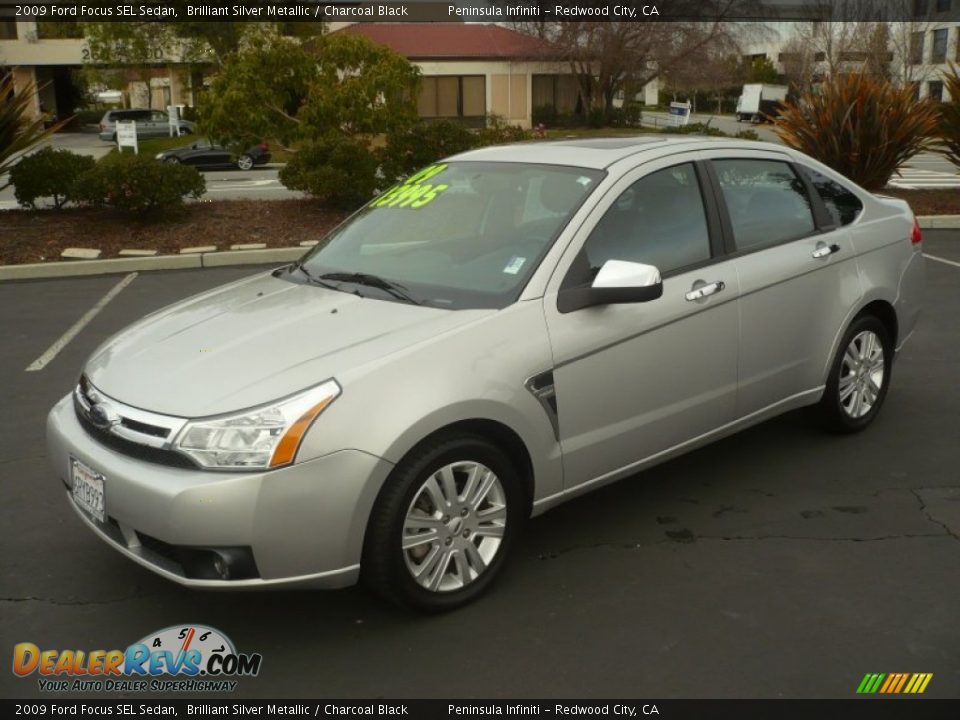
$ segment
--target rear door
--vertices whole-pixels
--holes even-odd
[[[558,429],[564,458],[565,485],[569,488],[627,473],[641,462],[731,422],[735,409],[738,331],[737,301],[738,285],[734,264],[723,257],[717,209],[705,173],[694,152],[649,162],[625,174],[602,199],[561,260],[543,301],[554,357],[553,377],[557,404]],[[656,265],[663,276],[663,296],[650,302],[599,306],[561,313],[557,301],[560,289],[589,284],[601,265],[610,258]]]
[[[808,178],[788,155],[773,151],[706,151],[721,213],[728,256],[734,259],[740,283],[740,341],[737,416],[743,417],[805,395],[815,397],[823,386],[825,361],[860,294],[856,262],[848,230],[832,219]]]

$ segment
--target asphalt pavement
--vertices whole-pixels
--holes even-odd
[[[39,372],[23,371],[122,279],[108,276],[0,284],[2,402],[0,406],[0,609],[0,651],[25,640],[50,649],[122,648],[155,630],[181,623],[205,623],[226,632],[241,651],[263,653],[260,676],[241,680],[234,697],[649,697],[852,697],[867,672],[932,672],[928,697],[960,697],[960,446],[957,423],[960,404],[960,231],[925,231],[925,250],[929,255],[926,310],[914,335],[898,359],[883,413],[865,433],[842,437],[820,433],[800,411],[783,416],[557,508],[529,524],[505,573],[486,598],[460,611],[437,617],[418,617],[385,606],[359,588],[325,592],[204,593],[180,588],[128,561],[91,534],[68,507],[61,482],[46,465],[44,416],[57,399],[71,390],[85,359],[101,341],[130,322],[172,301],[254,272],[251,268],[149,273],[137,276]],[[0,697],[40,696],[36,678],[20,679],[0,671]]]

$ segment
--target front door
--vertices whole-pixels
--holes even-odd
[[[694,154],[651,162],[627,174],[604,198],[561,262],[561,280],[554,278],[543,301],[555,360],[554,373],[559,429],[567,488],[627,473],[639,463],[726,424],[734,418],[737,377],[739,283],[732,262],[723,259],[716,203],[711,193],[705,193],[706,173]],[[658,266],[663,277],[663,296],[651,302],[593,307],[567,313],[558,311],[557,296],[562,288],[590,283],[602,263],[610,258]]]

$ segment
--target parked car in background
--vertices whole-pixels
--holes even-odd
[[[638,471],[790,410],[810,405],[828,428],[847,433],[863,430],[877,417],[889,387],[894,358],[913,331],[923,301],[924,261],[919,227],[906,201],[873,195],[815,160],[781,145],[689,136],[588,139],[487,147],[437,162],[377,196],[294,264],[225,285],[149,315],[106,341],[80,369],[78,384],[48,414],[48,454],[68,502],[87,528],[128,558],[173,581],[195,588],[342,587],[361,579],[384,596],[425,611],[448,610],[478,597],[497,576],[526,519],[565,501]]]
[[[157,154],[156,159],[172,163],[177,163],[191,166],[201,169],[227,169],[238,168],[242,170],[250,170],[258,165],[263,165],[270,162],[271,158],[268,145],[264,143],[252,146],[239,156],[235,156],[230,150],[221,145],[211,143],[205,140],[200,140],[189,145],[165,151]]]
[[[108,142],[116,142],[116,121],[136,121],[137,138],[166,137],[170,135],[169,116],[165,111],[145,109],[116,109],[106,111],[99,124],[100,131],[99,136],[101,140]],[[182,119],[179,123],[181,134],[191,134],[194,130],[194,123]]]

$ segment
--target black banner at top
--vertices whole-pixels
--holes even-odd
[[[960,0],[945,3],[934,0],[448,0],[298,0],[41,0],[34,2],[0,1],[0,19],[29,22],[38,21],[94,22],[101,21],[156,21],[179,22],[187,21],[314,22],[318,21],[381,22],[467,22],[625,21],[648,22],[692,21],[815,21],[838,22],[947,22],[960,20]]]

